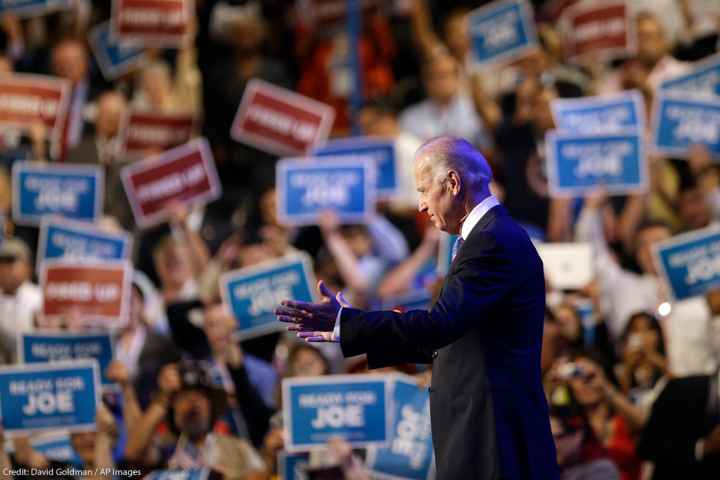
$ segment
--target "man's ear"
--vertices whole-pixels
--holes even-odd
[[[451,169],[448,174],[448,181],[449,187],[453,195],[457,195],[461,192],[462,188],[462,181],[457,171]]]

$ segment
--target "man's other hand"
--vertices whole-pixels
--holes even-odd
[[[320,280],[317,287],[322,299],[321,303],[313,303],[289,300],[284,300],[276,310],[276,314],[279,321],[292,324],[288,326],[288,331],[296,331],[299,338],[303,338],[309,342],[333,342],[339,340],[333,337],[333,331],[340,308],[350,306],[341,292],[334,293]]]

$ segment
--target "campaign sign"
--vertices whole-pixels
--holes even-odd
[[[279,161],[276,167],[276,184],[278,188],[277,214],[280,222],[286,225],[316,225],[319,214],[327,210],[333,210],[344,223],[362,222],[375,212],[375,184],[374,165],[366,158],[349,159],[349,158],[326,157],[322,159],[311,160],[305,159],[286,159]]]
[[[74,0],[0,0],[0,16],[10,13],[21,18],[43,15],[61,9],[71,8]]]
[[[645,190],[647,183],[647,171],[641,130],[633,129],[624,132],[601,134],[579,134],[554,131],[546,133],[546,154],[548,173],[548,181],[551,195],[556,197],[581,195],[595,191],[599,187],[612,194],[623,194]]]
[[[579,133],[606,133],[630,127],[643,128],[645,110],[643,98],[640,92],[632,90],[615,95],[588,97],[573,99],[555,99],[551,101],[551,109],[556,127],[560,130]]]
[[[592,53],[602,57],[611,57],[615,55],[624,55],[635,50],[635,33],[630,12],[625,0],[606,0],[602,2],[581,2],[570,7],[564,15],[568,23],[570,57],[578,58]]]
[[[113,80],[121,76],[134,70],[147,60],[143,48],[137,45],[118,42],[116,39],[111,36],[109,22],[104,22],[91,29],[88,35],[90,44],[95,57],[104,77],[108,80]]]
[[[390,140],[368,137],[356,137],[352,138],[333,140],[316,149],[312,153],[315,157],[333,156],[340,157],[344,156],[355,157],[367,156],[372,158],[375,163],[376,174],[377,178],[376,185],[376,193],[379,198],[391,197],[396,193],[398,185],[398,171],[397,167],[394,142]]]
[[[22,365],[0,368],[0,409],[4,431],[8,435],[26,434],[35,431],[62,429],[70,431],[86,431],[95,429],[95,420],[100,391],[97,362],[88,360],[48,364]]]
[[[424,480],[429,479],[432,474],[433,460],[433,451],[430,418],[429,392],[427,388],[419,388],[416,382],[411,377],[399,376],[394,380],[393,396],[392,435],[387,446],[382,448],[374,447],[368,448],[367,468],[381,479],[409,479]]]
[[[453,258],[452,257],[452,249],[459,235],[455,234],[449,234],[442,232],[440,237],[440,241],[438,251],[438,261],[437,270],[440,275],[447,275],[450,270]]]
[[[712,155],[716,157],[720,156],[720,98],[714,99],[699,99],[681,98],[665,95],[658,95],[656,99],[654,117],[653,142],[656,150],[669,155],[685,156],[694,144],[703,144],[708,148]]]
[[[720,54],[716,54],[704,60],[693,65],[692,71],[684,75],[681,75],[665,81],[661,83],[660,90],[669,93],[680,93],[684,95],[701,96],[711,97],[714,96],[720,96]]]
[[[104,175],[101,167],[88,165],[29,162],[16,162],[12,167],[13,187],[13,219],[19,224],[38,225],[44,215],[52,215],[72,219],[93,222],[99,217],[102,211],[104,183]]]
[[[62,221],[44,218],[41,224],[37,260],[38,266],[46,260],[71,259],[75,261],[124,260],[129,257],[131,249],[131,238],[126,232],[105,232],[92,224]]]
[[[154,470],[144,477],[145,480],[207,480],[210,475],[210,469],[206,468],[200,469],[170,470]]]
[[[411,310],[429,310],[430,308],[432,298],[429,292],[423,288],[411,291],[404,294],[383,299],[381,306],[381,310],[399,310],[403,312]]]
[[[305,480],[303,468],[307,466],[309,461],[309,453],[297,453],[279,452],[277,456],[277,469],[279,480]]]
[[[15,73],[13,74],[0,76],[0,127],[28,128],[39,121],[50,131],[50,138],[54,145],[59,145],[69,105],[70,97],[70,82],[56,77]]]
[[[106,326],[115,326],[125,323],[129,306],[130,288],[132,269],[128,262],[110,262],[81,264],[77,262],[66,262],[62,260],[42,263],[40,274],[40,283],[43,295],[42,313],[45,317],[54,318],[72,316],[85,321]]]
[[[251,79],[247,85],[231,128],[231,137],[236,140],[277,155],[303,155],[314,145],[324,141],[327,137],[334,120],[335,113],[332,107],[291,91],[257,79]]]
[[[572,289],[580,289],[586,286],[593,280],[593,250],[590,243],[553,242],[536,244],[536,249],[542,261],[545,275],[553,289],[561,290]]]
[[[283,380],[283,418],[286,435],[286,449],[291,452],[302,451],[317,447],[323,447],[330,438],[339,436],[355,446],[386,445],[390,436],[390,395],[389,390],[390,378],[376,375],[333,375],[322,377],[297,377]]]
[[[206,139],[197,139],[180,146],[144,160],[130,164],[122,169],[121,174],[123,184],[137,224],[143,228],[166,219],[168,215],[167,207],[173,204],[193,205],[210,202],[220,196],[221,188],[211,151]]]
[[[325,29],[340,26],[344,27],[347,21],[347,14],[348,0],[296,0],[296,8],[295,10],[303,22],[316,28]],[[363,14],[370,13],[372,9],[378,7],[382,4],[381,0],[356,0]]]
[[[111,29],[111,36],[118,41],[139,43],[144,46],[161,47],[181,47],[189,32],[191,19],[194,14],[194,3],[190,0],[113,0],[112,4]]]
[[[220,277],[221,292],[225,304],[229,306],[238,323],[239,336],[243,339],[249,338],[284,329],[281,323],[277,322],[274,312],[282,300],[288,299],[312,302],[314,298],[315,281],[310,259],[303,255],[292,259],[265,263],[229,272]]]
[[[127,156],[134,157],[142,155],[150,151],[161,152],[185,143],[191,140],[195,129],[196,120],[195,116],[189,113],[170,113],[130,111],[125,117],[121,131],[121,149]]]
[[[31,333],[21,333],[18,338],[18,349],[20,361],[27,364],[45,363],[81,359],[94,359],[98,361],[101,381],[103,386],[115,385],[106,377],[106,370],[113,359],[113,348],[110,334],[69,333],[47,332],[33,332]]]
[[[70,436],[67,432],[55,433],[57,432],[49,432],[32,437],[31,442],[32,448],[51,460],[70,463],[74,465],[82,465],[83,463],[79,456],[72,447]]]
[[[516,59],[537,48],[537,44],[532,7],[524,0],[499,0],[479,8],[470,13],[469,24],[472,50],[474,61],[479,64],[483,64],[501,61],[510,61]]]
[[[672,298],[676,300],[681,300],[703,294],[709,289],[720,285],[720,230],[716,228],[708,228],[701,230],[675,236],[656,245],[654,249],[654,260]]]

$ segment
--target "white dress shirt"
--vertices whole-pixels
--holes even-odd
[[[460,236],[465,240],[477,224],[485,215],[488,211],[499,204],[498,199],[493,195],[489,195],[474,207],[468,215],[461,226]],[[340,320],[343,306],[341,307],[338,312],[332,334],[332,341],[336,342],[340,342]]]
[[[7,362],[16,362],[16,344],[17,334],[33,331],[34,315],[41,310],[42,300],[42,294],[39,287],[29,282],[24,282],[13,295],[0,294],[0,363]]]

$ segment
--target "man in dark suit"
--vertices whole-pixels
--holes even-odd
[[[720,470],[720,370],[713,375],[707,376],[694,376],[671,379],[667,384],[653,405],[652,409],[637,446],[638,456],[655,464],[652,476],[653,480],[677,479],[682,478],[702,480],[719,478]]]
[[[420,199],[418,208],[429,215],[435,226],[444,231],[460,235],[455,247],[456,254],[438,299],[430,311],[386,312],[365,312],[349,307],[340,293],[334,295],[320,282],[319,288],[326,300],[319,305],[285,300],[277,312],[279,321],[294,323],[288,328],[309,341],[339,341],[345,357],[366,353],[371,369],[403,362],[433,363],[431,395],[431,419],[438,480],[493,479],[558,479],[559,475],[546,402],[541,382],[540,358],[545,302],[545,292],[542,262],[524,230],[513,221],[489,190],[492,173],[484,157],[465,140],[451,137],[438,137],[425,143],[416,153],[415,176]]]

